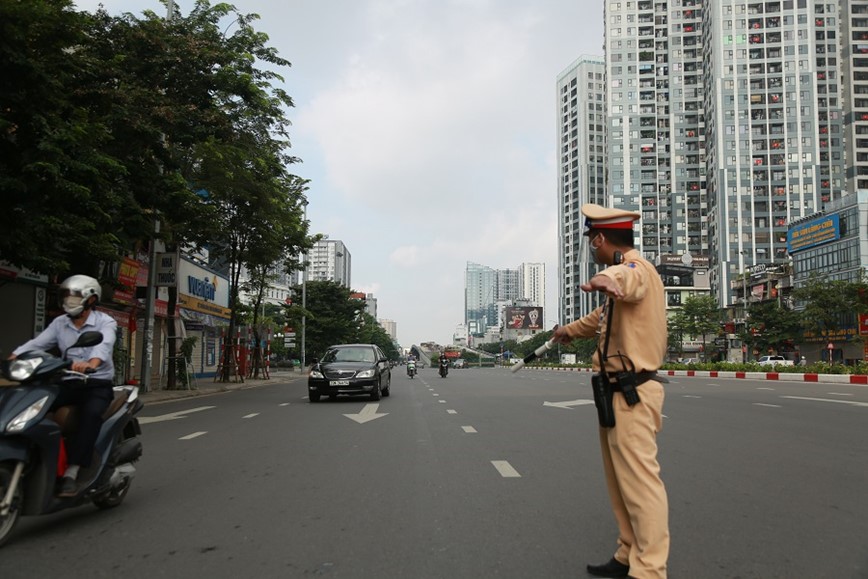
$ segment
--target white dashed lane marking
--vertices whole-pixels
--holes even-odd
[[[252,413],[241,417],[245,419],[246,419],[255,417],[259,415],[259,413]]]
[[[779,405],[770,404],[760,403],[755,403],[752,405],[759,406],[773,408],[781,408],[781,406]]]
[[[491,461],[492,464],[501,475],[502,477],[507,478],[520,478],[521,476],[510,464],[508,461],[500,460]]]
[[[461,427],[465,433],[477,433],[477,430],[471,426],[463,426]]]
[[[207,433],[207,431],[199,431],[201,432],[196,432],[179,438],[179,440],[189,440],[203,435]]]

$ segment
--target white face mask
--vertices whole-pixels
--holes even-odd
[[[63,310],[71,317],[75,317],[79,315],[83,312],[84,308],[83,304],[84,300],[81,296],[67,296],[63,298]]]
[[[594,242],[592,239],[589,244],[589,250],[592,257],[595,262],[600,263],[600,262],[597,256],[597,251],[602,247],[602,243],[598,246],[594,247]],[[602,235],[593,238],[596,239],[603,239]]]

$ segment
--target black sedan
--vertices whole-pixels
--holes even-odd
[[[323,394],[333,399],[340,394],[356,395],[367,394],[374,401],[379,400],[381,396],[389,396],[390,392],[391,369],[388,359],[379,347],[373,344],[348,344],[331,346],[320,360],[313,365],[308,380],[309,402],[318,402]]]

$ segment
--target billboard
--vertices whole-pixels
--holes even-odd
[[[524,306],[520,307],[505,307],[505,325],[507,329],[520,329],[539,330],[543,329],[544,319],[542,307],[530,306]]]
[[[820,244],[840,239],[840,230],[839,215],[835,214],[796,225],[790,228],[787,235],[787,249],[789,253],[792,253],[813,247]]]

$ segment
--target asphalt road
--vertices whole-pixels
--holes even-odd
[[[142,411],[144,454],[125,504],[106,512],[87,506],[50,516],[23,519],[10,543],[0,551],[0,575],[5,579],[42,576],[73,577],[165,577],[540,578],[585,577],[585,563],[606,561],[614,550],[616,535],[601,470],[595,412],[589,401],[588,374],[527,370],[514,375],[503,369],[454,369],[446,380],[427,368],[410,381],[398,367],[393,372],[392,396],[375,403],[357,397],[309,404],[303,380],[148,406]],[[686,378],[672,378],[667,390],[660,458],[670,499],[672,543],[670,578],[868,578],[868,499],[868,388],[863,386]]]

